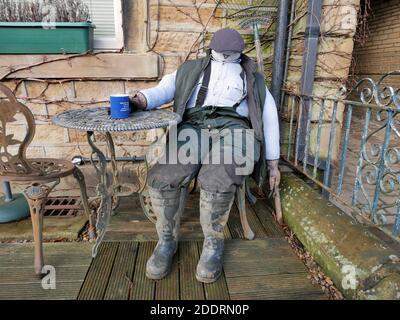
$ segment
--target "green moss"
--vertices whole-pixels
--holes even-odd
[[[400,285],[399,272],[392,271],[389,275],[392,280],[388,282],[387,277],[375,284],[370,290],[376,289],[372,293],[365,293],[365,283],[374,273],[390,260],[389,257],[396,254],[396,251],[387,246],[383,245],[383,240],[379,239],[367,231],[367,227],[355,223],[352,219],[322,197],[320,193],[314,190],[303,181],[291,173],[284,173],[282,179],[281,197],[284,220],[311,254],[346,297],[365,299],[369,298],[382,299],[389,297],[393,299],[399,298],[397,289]]]

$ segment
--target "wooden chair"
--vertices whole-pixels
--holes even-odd
[[[91,214],[87,198],[85,182],[84,177],[81,171],[69,161],[56,159],[44,158],[26,159],[26,151],[35,134],[35,122],[34,117],[30,110],[23,104],[18,102],[11,90],[0,83],[0,91],[5,97],[0,99],[0,181],[9,181],[17,184],[23,187],[23,193],[29,204],[33,230],[34,246],[34,266],[36,274],[40,275],[44,264],[43,257],[43,235],[42,237],[44,207],[48,196],[55,186],[60,182],[60,178],[72,175],[76,178],[79,184],[84,211],[89,216],[90,229],[90,233],[93,237],[94,231],[94,216]],[[10,123],[18,121],[14,118],[18,115],[22,115],[26,124],[26,132],[24,137],[21,141],[14,138],[14,134],[7,134],[7,127]],[[12,150],[15,150],[14,154],[12,154]]]

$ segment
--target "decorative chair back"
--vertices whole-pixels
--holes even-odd
[[[0,180],[2,176],[9,178],[15,176],[30,174],[35,174],[37,170],[32,167],[26,159],[26,150],[33,138],[35,133],[35,121],[32,112],[22,103],[18,102],[12,91],[7,87],[0,83],[0,92],[2,94],[0,98]],[[7,133],[7,124],[18,121],[15,117],[19,114],[22,114],[26,122],[26,132],[24,137],[21,141],[15,138],[13,133]],[[16,150],[16,155],[10,150],[12,149]]]

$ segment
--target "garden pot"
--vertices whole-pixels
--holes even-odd
[[[83,53],[93,50],[93,32],[95,25],[90,22],[60,22],[52,23],[30,22],[0,22],[0,54],[49,54],[72,53]]]

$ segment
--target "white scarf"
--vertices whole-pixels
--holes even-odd
[[[213,50],[211,52],[211,56],[213,60],[220,62],[234,63],[238,63],[242,60],[240,59],[241,53],[234,53],[230,54],[226,58],[222,52],[217,52]]]

